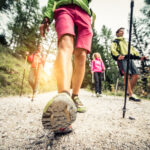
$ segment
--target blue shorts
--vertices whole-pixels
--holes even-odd
[[[122,61],[117,61],[119,70],[121,75],[124,76],[122,75],[126,74],[127,70],[127,60],[120,60]],[[139,74],[139,72],[136,66],[135,65],[133,60],[129,60],[129,75],[132,75]]]

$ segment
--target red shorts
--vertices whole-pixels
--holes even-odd
[[[82,48],[90,52],[91,48],[92,38],[93,34],[91,24],[91,19],[89,15],[86,12],[76,5],[68,5],[61,7],[55,10],[54,14],[55,20],[55,26],[58,38],[58,42],[62,36],[66,34],[70,34],[74,36],[75,38],[76,43],[75,44],[75,48]],[[77,30],[77,32],[75,32],[75,27]]]

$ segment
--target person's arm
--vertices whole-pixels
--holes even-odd
[[[148,57],[146,56],[142,56],[140,60],[143,61],[144,60],[148,60]]]
[[[143,61],[143,60],[147,60],[149,58],[145,56],[140,56],[139,51],[134,48],[135,47],[131,46],[131,50],[130,59],[137,59]],[[125,58],[127,57],[126,55]]]
[[[132,46],[131,45],[130,55],[130,59],[141,59],[141,58],[138,51]],[[128,57],[128,55],[126,55],[125,58],[126,60]]]
[[[47,9],[46,10],[44,14],[44,18],[42,22],[41,21],[40,29],[40,33],[42,37],[45,37],[45,31],[47,30],[48,33],[49,29],[49,23],[50,25],[53,20],[54,16],[53,7],[54,9],[54,0],[49,0],[48,3]]]

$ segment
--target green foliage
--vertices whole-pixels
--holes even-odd
[[[42,13],[43,15],[46,10],[47,8],[45,5],[42,9]]]
[[[94,36],[93,34],[92,45],[91,51],[92,50],[90,54],[87,56],[86,67],[85,77],[83,82],[82,87],[87,87],[89,85],[92,89],[94,85],[92,85],[92,77],[90,68],[91,66],[92,54],[96,52],[100,52],[103,48],[99,43],[99,37],[96,31],[97,30],[93,30]]]
[[[145,0],[145,3],[150,5],[150,0]]]
[[[22,59],[19,59],[13,56],[9,49],[1,45],[0,46],[0,96],[17,95],[21,94],[20,93],[24,70],[25,68],[25,75],[23,87],[23,94],[32,94],[32,90],[28,82],[28,76],[30,68],[30,65],[28,64],[25,65],[25,59],[21,58]],[[47,92],[52,90],[56,90],[56,80],[53,75],[49,76],[43,73],[43,78],[41,78],[39,88],[39,92]],[[42,79],[44,78],[45,80],[43,81]]]
[[[150,39],[150,33],[149,35],[150,31],[150,7],[149,0],[146,0],[147,4],[145,5],[141,11],[143,13],[144,17],[140,18],[134,18],[133,27],[133,39],[132,39],[134,47],[136,47],[139,51],[142,56],[143,54],[148,52],[149,50],[148,43],[149,45]]]
[[[36,47],[39,42],[40,38],[39,30],[39,26],[41,19],[41,15],[39,11],[39,4],[37,0],[27,0],[25,1],[21,0],[23,1],[18,1],[15,5],[14,14],[16,14],[15,18],[14,16],[14,21],[9,24],[8,27],[10,31],[11,29],[12,34],[11,43],[9,44],[13,44],[16,48],[16,51],[19,53],[24,54],[25,51],[29,51],[32,52],[36,49]]]
[[[116,80],[118,76],[118,71],[116,63],[113,59],[111,55],[111,52],[110,47],[113,37],[112,38],[112,33],[111,29],[109,29],[105,26],[103,26],[101,32],[100,37],[101,35],[101,44],[103,47],[104,48],[101,54],[106,68],[106,81],[110,84],[108,85],[113,84],[115,84]],[[111,87],[108,88],[111,89]]]
[[[84,80],[82,86],[85,87],[90,87],[92,89],[94,88],[94,84],[92,84],[91,66],[91,62],[93,53],[97,52],[101,54],[102,59],[104,62],[106,69],[105,73],[106,77],[106,81],[102,83],[104,84],[103,89],[107,90],[111,90],[111,84],[115,84],[116,80],[118,76],[118,70],[116,65],[113,59],[112,58],[110,51],[110,46],[112,38],[112,33],[110,29],[107,29],[107,27],[103,26],[101,32],[101,33],[99,36],[95,29],[93,32],[94,32],[92,43],[92,50],[90,54],[90,55],[87,56],[86,71]]]
[[[133,45],[139,52],[141,56],[148,56],[150,53],[149,49],[150,37],[150,0],[145,0],[146,4],[142,9],[141,12],[143,13],[144,17],[140,18],[134,18],[133,27],[133,34],[132,41]],[[141,80],[140,80],[138,85],[137,86],[137,90],[136,90],[140,95],[144,95],[148,96],[149,83],[148,79],[149,75],[146,72],[147,62],[143,61],[141,61],[140,68],[141,76]],[[143,93],[147,93],[147,95],[145,94]]]
[[[5,95],[14,94],[18,91],[14,90],[15,89],[19,86],[21,78],[19,74],[20,69],[21,69],[22,67],[20,62],[18,62],[18,60],[9,53],[9,50],[5,51],[0,51],[0,94],[1,96]],[[0,46],[0,50],[1,49],[4,47]],[[19,90],[19,88],[16,89]],[[17,68],[21,68],[19,69]]]
[[[1,0],[0,3],[0,11],[3,11],[10,10],[10,7],[13,5],[14,1],[12,0]]]

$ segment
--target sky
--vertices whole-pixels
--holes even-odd
[[[109,28],[113,31],[113,35],[115,35],[115,31],[119,28],[121,27],[125,27],[126,31],[125,33],[125,37],[128,38],[128,34],[127,30],[129,29],[129,25],[128,23],[130,11],[130,6],[131,0],[92,0],[92,3],[91,1],[90,6],[95,13],[96,15],[95,27],[98,33],[100,33],[102,26],[104,25],[108,28]],[[133,16],[136,17],[141,15],[140,9],[144,6],[144,0],[134,0],[134,5]],[[47,5],[48,0],[39,0],[40,5],[41,7]]]

